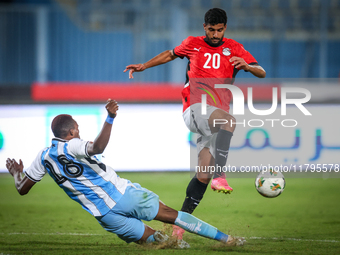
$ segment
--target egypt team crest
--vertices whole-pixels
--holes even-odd
[[[229,56],[231,53],[229,48],[224,48],[222,53],[224,54],[222,55]]]

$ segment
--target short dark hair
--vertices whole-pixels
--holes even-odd
[[[227,21],[227,16],[226,12],[222,9],[218,8],[213,8],[209,10],[205,13],[205,23],[206,25],[211,24],[209,25],[214,25],[222,23],[225,25],[226,25]]]
[[[66,137],[68,134],[69,130],[74,128],[75,126],[75,122],[71,115],[65,114],[60,114],[54,118],[51,124],[51,128],[53,133],[55,137],[62,138],[62,139]]]

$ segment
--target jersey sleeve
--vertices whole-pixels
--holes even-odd
[[[89,142],[88,141],[84,141],[78,138],[72,138],[68,143],[67,149],[69,153],[76,157],[81,157],[79,158],[86,157],[90,157],[88,153],[87,148]]]
[[[42,163],[42,154],[44,150],[41,150],[38,154],[37,156],[30,166],[30,167],[25,170],[25,175],[31,180],[35,182],[39,182],[43,177],[46,173],[46,169],[44,167]]]
[[[246,50],[245,49],[242,44],[238,44],[237,56],[243,58],[246,62],[246,63],[251,65],[252,64],[257,64],[257,62],[255,58]]]
[[[182,58],[182,59],[187,56],[188,52],[188,46],[190,43],[192,37],[189,37],[184,40],[183,40],[181,44],[176,47],[175,47],[173,51],[175,56]]]

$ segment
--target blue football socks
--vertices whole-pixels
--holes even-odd
[[[192,215],[185,212],[179,211],[178,216],[175,221],[175,225],[179,226],[180,227],[189,232],[193,233],[212,239],[224,242],[227,242],[229,236],[220,231],[216,228],[201,220]]]
[[[150,243],[155,242],[155,240],[154,235],[151,235],[147,238],[146,243]]]

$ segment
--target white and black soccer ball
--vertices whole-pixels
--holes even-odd
[[[260,172],[256,178],[255,183],[256,190],[263,196],[265,197],[272,198],[279,196],[283,191],[285,187],[285,180],[283,174],[280,172],[276,172],[272,170],[268,170],[270,171],[264,171]]]

